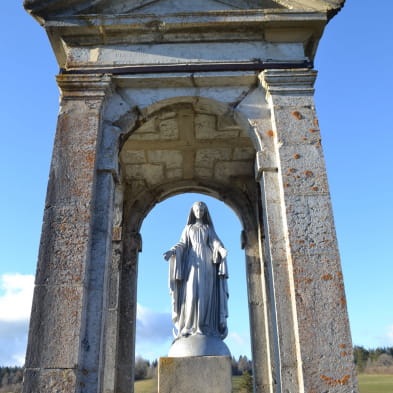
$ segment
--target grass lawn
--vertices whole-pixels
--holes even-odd
[[[362,374],[358,376],[359,382],[359,389],[360,393],[393,393],[393,375],[368,375]],[[152,379],[148,380],[137,381],[135,384],[135,393],[157,393],[157,381]],[[233,393],[237,393],[239,388],[240,376],[237,376],[232,378],[233,389]]]
[[[358,377],[359,385],[359,389],[360,393],[393,393],[393,375],[377,375],[379,374],[372,375],[360,374]]]
[[[134,387],[134,392],[137,393],[156,393],[157,391],[157,380],[155,379],[148,379],[144,380],[136,381]]]

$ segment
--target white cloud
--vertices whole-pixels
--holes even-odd
[[[172,332],[172,327],[173,327],[170,313],[159,312],[146,308],[139,304],[137,306],[136,344],[136,354],[146,359],[153,360],[161,356],[166,356],[173,339]]]
[[[250,338],[248,334],[240,333],[234,331],[230,331],[225,341],[232,355],[237,358],[241,355],[246,355],[251,360],[251,349]]]
[[[28,320],[21,321],[0,321],[0,366],[22,366],[24,363],[27,343],[28,325]]]
[[[144,307],[138,303],[137,308],[137,340],[145,340],[159,342],[166,341],[170,337],[172,337],[172,324],[171,317],[170,313],[166,313],[154,311]]]
[[[34,275],[24,275],[17,273],[12,274],[4,274],[0,276],[0,293],[3,293],[0,297],[0,321],[15,321],[28,320],[30,316],[32,299],[34,286]]]
[[[12,274],[4,274],[0,276],[0,365],[23,365],[24,361],[27,342],[28,325],[29,321],[34,284],[34,276],[30,275],[24,275],[17,273]]]

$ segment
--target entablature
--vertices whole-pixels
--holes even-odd
[[[54,1],[25,0],[25,6],[46,30],[55,53],[60,68],[67,71],[94,68],[103,68],[165,64],[183,64],[229,62],[292,62],[313,61],[318,43],[328,19],[327,8],[320,7],[321,11],[306,0],[293,2],[277,0],[170,0],[148,1],[144,0],[82,1],[70,0],[66,8],[62,2]],[[327,1],[318,0],[315,4],[320,3],[332,4],[335,0]]]

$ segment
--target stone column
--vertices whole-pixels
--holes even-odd
[[[264,133],[271,138],[271,145],[264,154],[258,155],[257,166],[262,192],[266,240],[266,252],[270,265],[272,308],[275,326],[276,358],[277,368],[276,379],[278,392],[320,392],[324,391],[346,393],[357,391],[352,358],[352,349],[343,283],[325,167],[320,138],[320,133],[313,100],[313,86],[317,72],[307,69],[295,70],[267,70],[260,75],[271,113],[272,128]]]
[[[116,380],[116,393],[132,393],[134,389],[135,342],[136,332],[137,300],[137,285],[138,263],[139,252],[142,252],[142,239],[140,234],[136,232],[131,232],[126,229],[123,235],[123,256],[120,274],[119,322],[118,343],[117,373]]]
[[[262,236],[261,229],[259,226],[258,230],[250,230],[241,234],[244,239],[244,246],[246,258],[246,263],[249,311],[251,331],[251,343],[253,366],[253,370],[255,393],[273,393],[272,376],[272,369],[270,341],[269,316],[269,309],[266,286],[265,263],[263,256],[262,246],[261,242]]]
[[[102,311],[106,270],[111,256],[112,210],[114,182],[112,172],[101,166],[98,161],[102,132],[102,112],[103,104],[111,82],[110,77],[101,75],[60,75],[57,79],[61,92],[61,101],[46,200],[29,335],[23,391],[27,393],[77,392],[99,392],[100,347],[102,328]]]

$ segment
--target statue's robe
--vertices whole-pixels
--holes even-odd
[[[226,258],[221,257],[220,250],[225,248],[216,234],[213,227],[206,224],[192,224],[185,227],[180,240],[172,249],[175,253],[170,260],[169,285],[172,298],[172,317],[176,330],[175,337],[186,336],[192,334],[204,334],[225,338],[227,334],[227,327],[226,322],[228,314],[227,300],[228,296],[227,282],[228,272]]]

